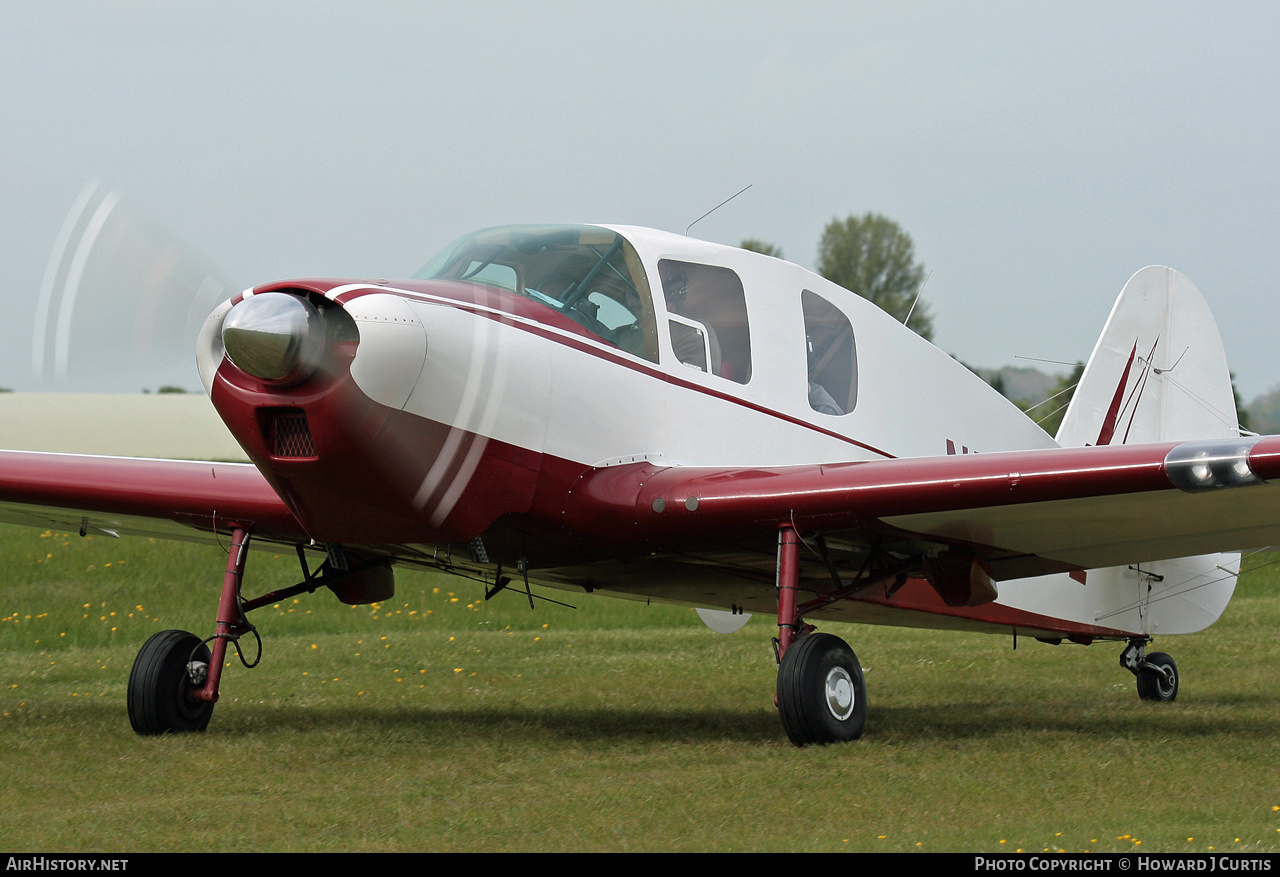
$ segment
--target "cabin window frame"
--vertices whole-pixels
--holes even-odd
[[[686,366],[744,385],[750,382],[752,373],[751,336],[745,289],[738,272],[723,266],[669,257],[658,260],[658,271],[667,312],[670,349],[676,361]]]

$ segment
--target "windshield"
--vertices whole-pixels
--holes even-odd
[[[441,252],[413,276],[417,278],[476,282],[520,294],[555,309],[602,339],[642,358],[657,362],[656,320],[644,271],[632,246],[620,234],[594,226],[531,225],[493,228],[467,235]]]

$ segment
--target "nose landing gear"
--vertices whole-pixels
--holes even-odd
[[[127,700],[131,725],[137,734],[148,735],[205,731],[218,697],[218,686],[229,640],[238,640],[242,634],[256,631],[244,615],[247,610],[262,603],[263,597],[249,605],[241,600],[240,589],[248,554],[249,532],[236,527],[232,533],[232,540],[217,617],[217,630],[212,651],[195,635],[186,631],[170,630],[153,635],[138,653],[130,675]]]
[[[343,603],[354,604],[384,600],[394,595],[394,576],[388,560],[347,553],[341,545],[316,546],[326,548],[329,556],[314,573],[310,570],[304,545],[295,545],[304,580],[292,586],[246,600],[241,594],[250,538],[247,528],[232,525],[231,543],[217,615],[216,633],[202,642],[195,634],[177,630],[164,631],[150,638],[136,657],[128,685],[128,709],[133,730],[142,735],[204,731],[218,697],[222,668],[226,665],[228,645],[233,642],[246,669],[257,666],[262,656],[262,643],[256,628],[246,618],[248,612],[290,597],[328,587]],[[239,640],[249,634],[257,640],[257,655],[250,662],[240,650]]]
[[[135,732],[142,735],[152,735],[170,732],[200,732],[205,730],[211,717],[215,702],[201,699],[196,695],[206,681],[211,654],[206,645],[192,633],[180,630],[167,630],[154,635],[144,644],[135,661],[128,682],[127,699],[129,718]]]

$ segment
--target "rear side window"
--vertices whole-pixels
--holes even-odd
[[[749,382],[752,367],[750,337],[743,285],[737,274],[728,268],[673,260],[660,260],[658,264],[669,318],[668,322],[674,355],[681,363],[742,384]]]
[[[849,320],[841,310],[822,297],[808,290],[803,290],[802,298],[807,350],[808,374],[807,394],[810,407],[820,413],[836,416],[848,413],[854,409],[857,399],[857,359],[854,332]]]

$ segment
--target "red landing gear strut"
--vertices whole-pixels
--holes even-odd
[[[228,642],[254,630],[244,613],[266,602],[266,597],[245,604],[240,595],[250,539],[248,530],[237,527],[232,530],[231,544],[219,605],[212,654],[204,641],[188,631],[168,630],[155,634],[143,646],[134,662],[128,685],[128,711],[132,726],[138,734],[148,735],[176,732],[196,732],[205,730],[218,697],[219,682],[226,657]]]
[[[242,589],[250,539],[250,529],[232,523],[230,547],[213,636],[204,640],[186,631],[170,630],[155,634],[144,645],[135,660],[128,683],[128,710],[133,730],[142,735],[204,731],[219,695],[219,685],[229,646],[234,641],[241,661],[249,669],[259,664],[263,646],[256,629],[246,618],[249,611],[326,586],[345,604],[367,603],[387,599],[395,592],[391,564],[383,558],[350,555],[339,545],[325,546],[329,556],[314,573],[309,569],[304,546],[296,545],[304,581],[248,600],[243,597]],[[252,662],[246,659],[238,641],[249,633],[257,640],[257,653]]]
[[[866,690],[862,671],[854,651],[841,639],[829,634],[811,632],[813,628],[803,623],[798,602],[801,538],[793,526],[784,523],[779,530],[777,577],[779,635],[775,641],[779,667],[775,700],[784,728],[795,745],[836,743],[857,739],[861,735],[866,719]]]

